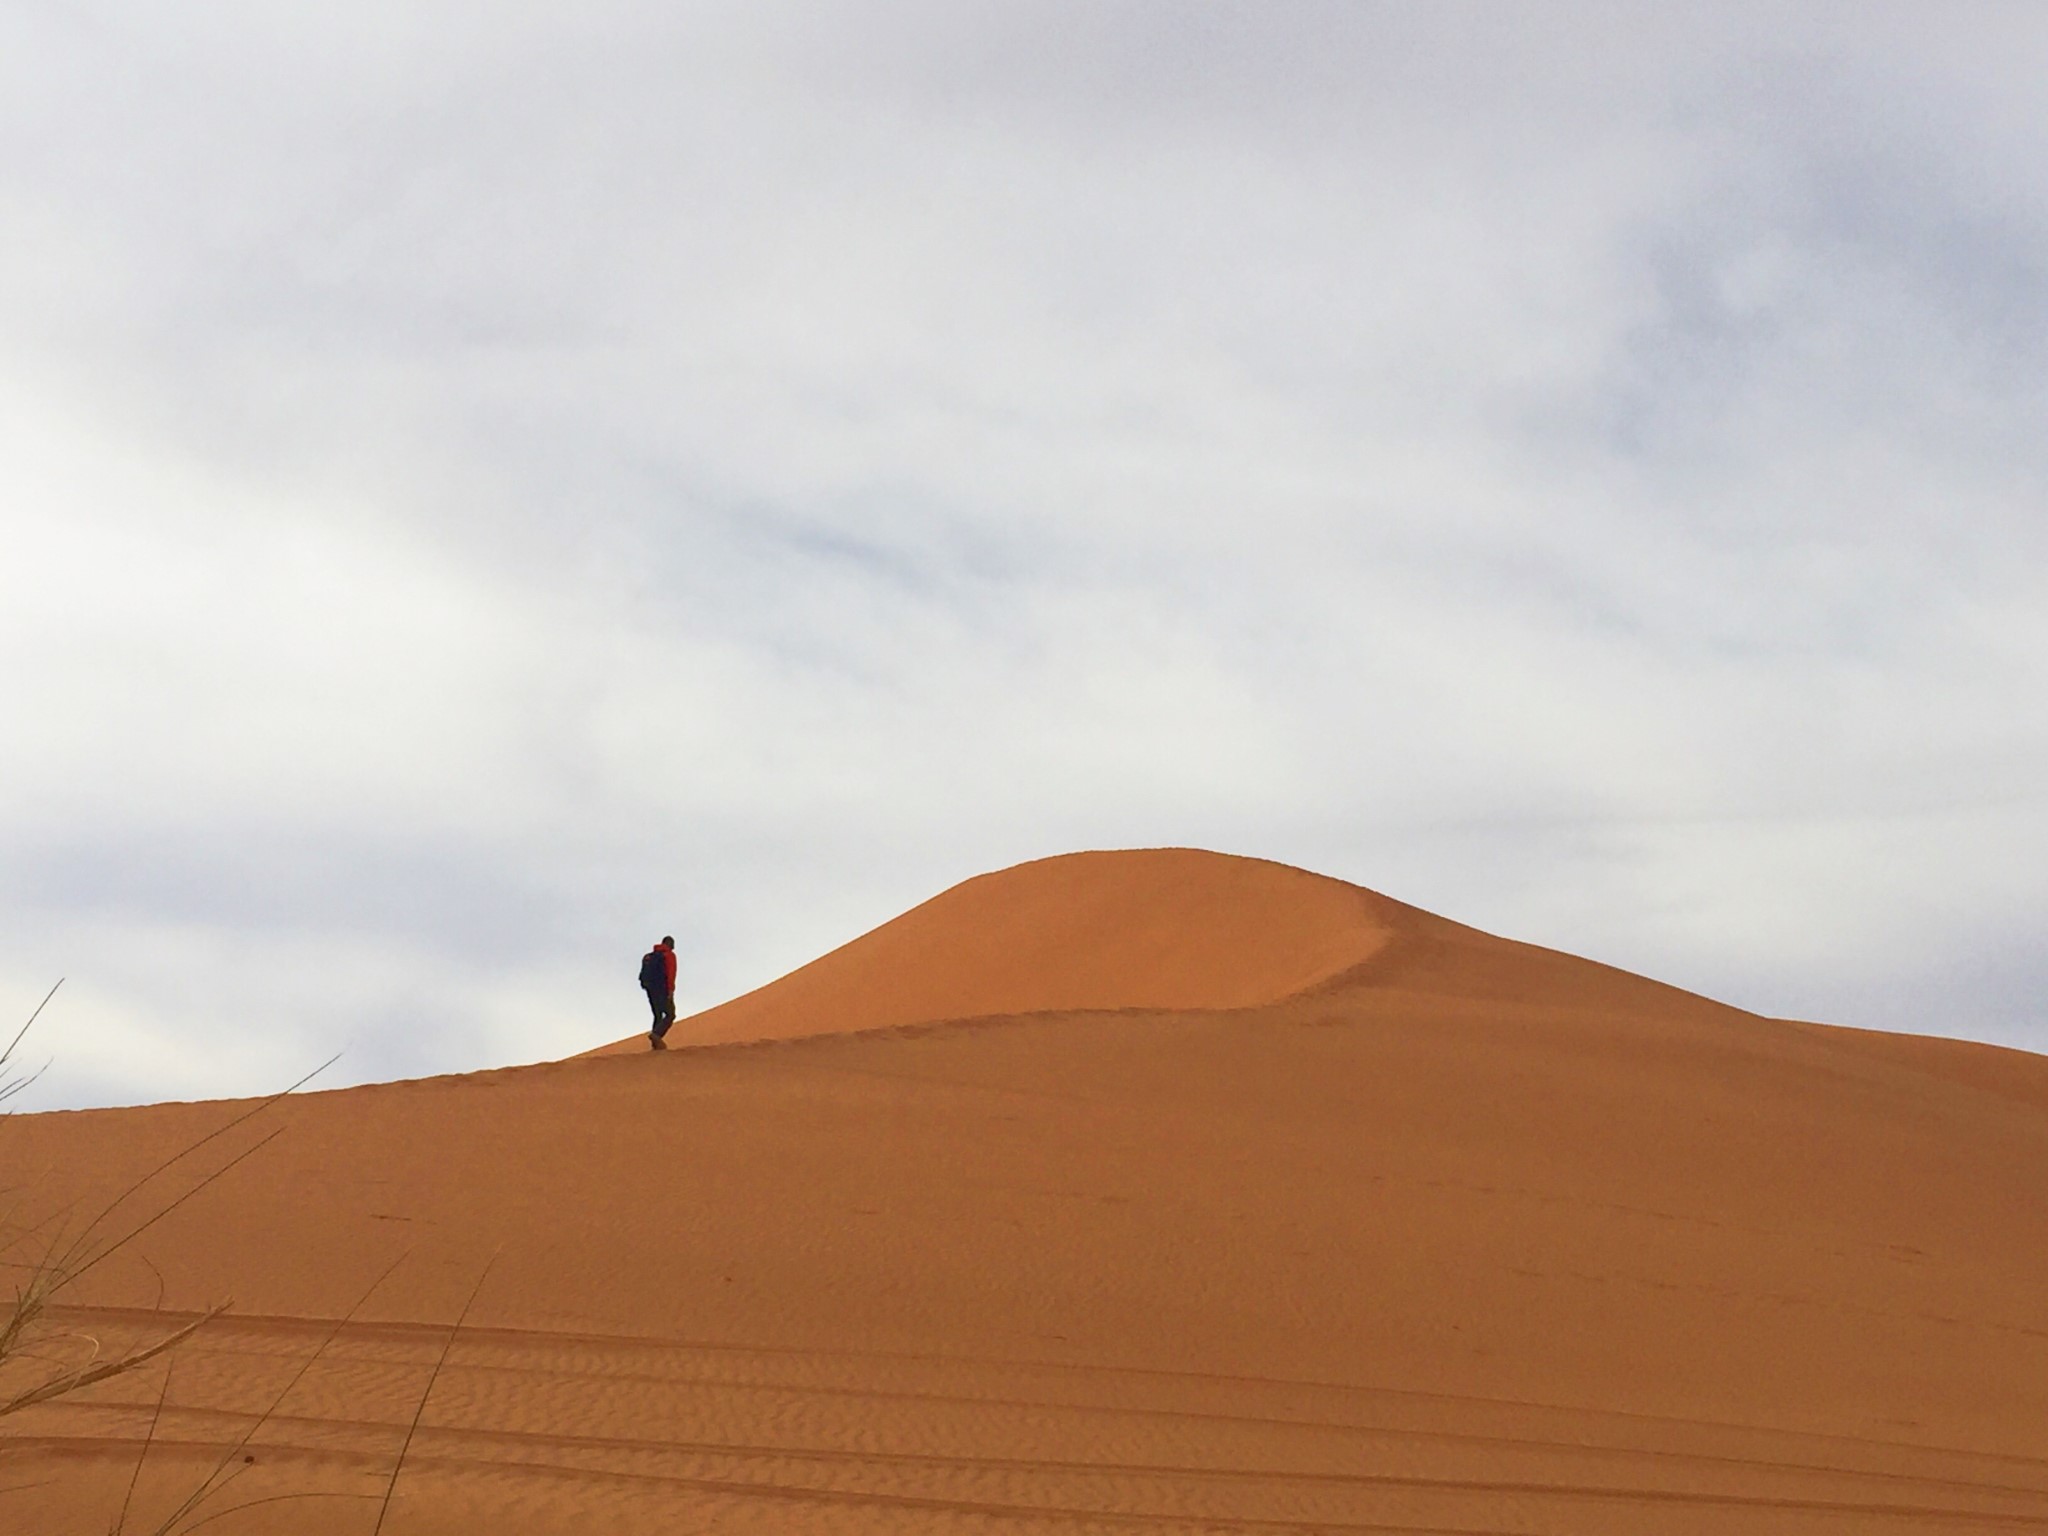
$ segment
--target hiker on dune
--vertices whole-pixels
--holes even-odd
[[[640,985],[647,994],[653,1017],[649,1039],[652,1049],[665,1049],[664,1037],[675,1018],[674,992],[677,970],[673,936],[665,936],[642,959],[640,971]]]

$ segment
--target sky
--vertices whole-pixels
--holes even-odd
[[[1490,930],[1616,963],[1766,1014],[2048,1046],[2048,114],[2048,9],[2015,4],[1497,4],[1175,0],[267,4],[11,3],[0,28],[0,1019],[65,981],[25,1050],[50,1068],[19,1108],[267,1092],[328,1059],[327,1085],[550,1059],[643,1029],[639,953],[675,933],[685,1012],[756,986],[974,873],[1073,848],[1189,844],[1299,863]]]

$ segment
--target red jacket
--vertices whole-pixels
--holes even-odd
[[[673,995],[677,970],[677,957],[672,947],[658,944],[643,957],[639,973],[641,986],[652,993],[658,988],[669,995]]]

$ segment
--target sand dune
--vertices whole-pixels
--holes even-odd
[[[2018,1053],[1760,1018],[1589,962],[1485,936],[1356,888],[1263,863],[1185,852],[1077,855],[974,880],[774,985],[678,1026],[677,1040],[732,1041],[305,1096],[270,1109],[195,1157],[186,1185],[272,1126],[285,1131],[88,1280],[68,1321],[110,1344],[150,1325],[157,1267],[171,1316],[232,1296],[237,1308],[180,1353],[159,1415],[160,1377],[134,1376],[1,1424],[0,1530],[104,1533],[156,1417],[135,1507],[159,1512],[308,1362],[216,1507],[263,1498],[205,1530],[369,1533],[397,1451],[441,1350],[448,1350],[395,1493],[386,1532],[897,1531],[2048,1532],[2048,1061]],[[39,1213],[92,1203],[235,1111],[210,1104],[21,1117],[0,1124],[0,1157]],[[449,1325],[488,1264],[470,1321],[450,1346]],[[401,1265],[334,1333],[378,1273]]]
[[[1279,1001],[1367,961],[1382,948],[1402,907],[1369,891],[1284,865],[1182,849],[1084,853],[1036,861],[970,880],[767,986],[686,1020],[677,1037],[700,1043],[788,1038],[936,1021],[1063,1010],[1238,1008]],[[644,1049],[644,1034],[606,1049]]]

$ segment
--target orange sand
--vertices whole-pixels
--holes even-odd
[[[1370,959],[1385,943],[1399,905],[1363,889],[1270,862],[1179,848],[1131,853],[1086,853],[1041,860],[966,881],[900,917],[764,987],[693,1017],[676,1035],[696,1043],[754,1041],[1029,1012],[1123,1009],[1192,1010],[1250,1007],[1283,1000]],[[592,1054],[646,1048],[644,1033]]]
[[[231,1296],[236,1310],[179,1352],[129,1522],[141,1531],[243,1430],[391,1260],[407,1257],[283,1398],[204,1530],[369,1534],[402,1437],[465,1295],[491,1269],[421,1418],[384,1529],[391,1536],[462,1532],[2048,1532],[2048,1061],[2020,1053],[1764,1019],[1598,965],[1480,934],[1344,884],[1259,862],[1171,850],[1052,859],[968,883],[774,985],[677,1026],[675,1041],[754,1039],[303,1096],[262,1113],[123,1208],[142,1215],[272,1127],[285,1132],[89,1278],[66,1322],[115,1343],[143,1325],[157,1267],[171,1315]],[[1,1532],[105,1533],[153,1416],[163,1373],[142,1373],[0,1423]],[[233,1106],[201,1103],[0,1121],[0,1163],[39,1213],[104,1201],[127,1178],[232,1117]]]

